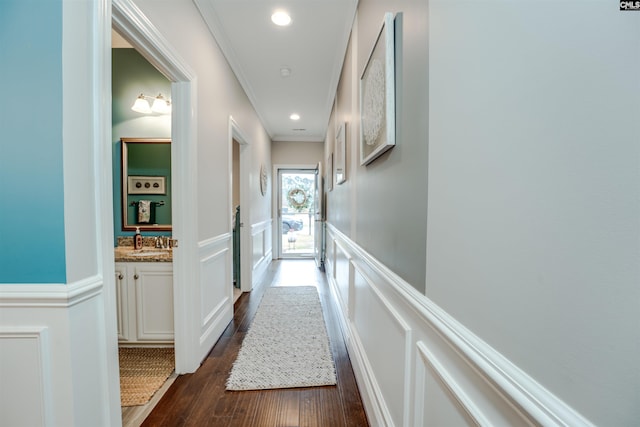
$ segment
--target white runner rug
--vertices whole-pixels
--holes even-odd
[[[316,287],[272,287],[267,289],[260,304],[242,345],[227,382],[227,390],[251,390],[336,385],[335,367],[330,348],[318,293]]]

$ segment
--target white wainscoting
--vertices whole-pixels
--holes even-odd
[[[201,352],[208,353],[233,317],[233,290],[232,267],[232,233],[226,233],[199,243],[200,284],[199,288],[200,314],[199,312],[200,340]]]
[[[110,425],[108,409],[105,404],[107,400],[106,355],[105,320],[102,277],[94,276],[72,284],[44,284],[0,285],[0,424],[18,426]]]
[[[372,426],[520,426],[533,425],[556,426],[592,426],[587,420],[460,324],[452,317],[378,261],[329,223],[327,229],[326,272],[339,313],[353,367],[369,420]]]
[[[1,327],[0,332],[0,382],[3,386],[0,392],[0,411],[5,425],[23,425],[44,426],[53,425],[52,410],[53,399],[51,393],[52,373],[50,367],[49,355],[50,347],[47,334],[48,327],[17,327],[13,328]],[[20,369],[16,369],[16,361],[20,361]],[[25,411],[18,410],[19,408],[29,408]]]
[[[258,223],[252,224],[251,228],[252,256],[252,288],[258,285],[264,277],[268,267],[272,259],[272,220],[270,219]]]

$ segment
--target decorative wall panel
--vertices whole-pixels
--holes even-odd
[[[0,385],[0,411],[3,425],[11,426],[16,425],[45,426],[54,424],[51,416],[51,407],[50,367],[48,358],[49,352],[46,327],[22,328],[8,328],[0,328]]]
[[[372,425],[409,426],[440,425],[493,425],[497,426],[530,425],[558,426],[571,425],[592,426],[586,419],[534,380],[427,298],[330,224],[327,228],[327,247],[335,249],[334,262],[327,262],[327,276],[341,316],[340,323],[344,329],[347,346],[365,408]]]

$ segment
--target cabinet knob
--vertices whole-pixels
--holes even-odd
[[[122,273],[119,273],[118,278],[119,280],[123,280],[124,276],[123,277]]]
[[[136,279],[136,281],[139,277],[140,276],[136,273],[135,275],[134,273],[134,279]]]

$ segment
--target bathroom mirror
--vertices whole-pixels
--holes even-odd
[[[126,231],[134,231],[139,227],[141,231],[168,231],[172,229],[171,216],[171,140],[160,138],[121,138],[121,155],[122,229]]]

